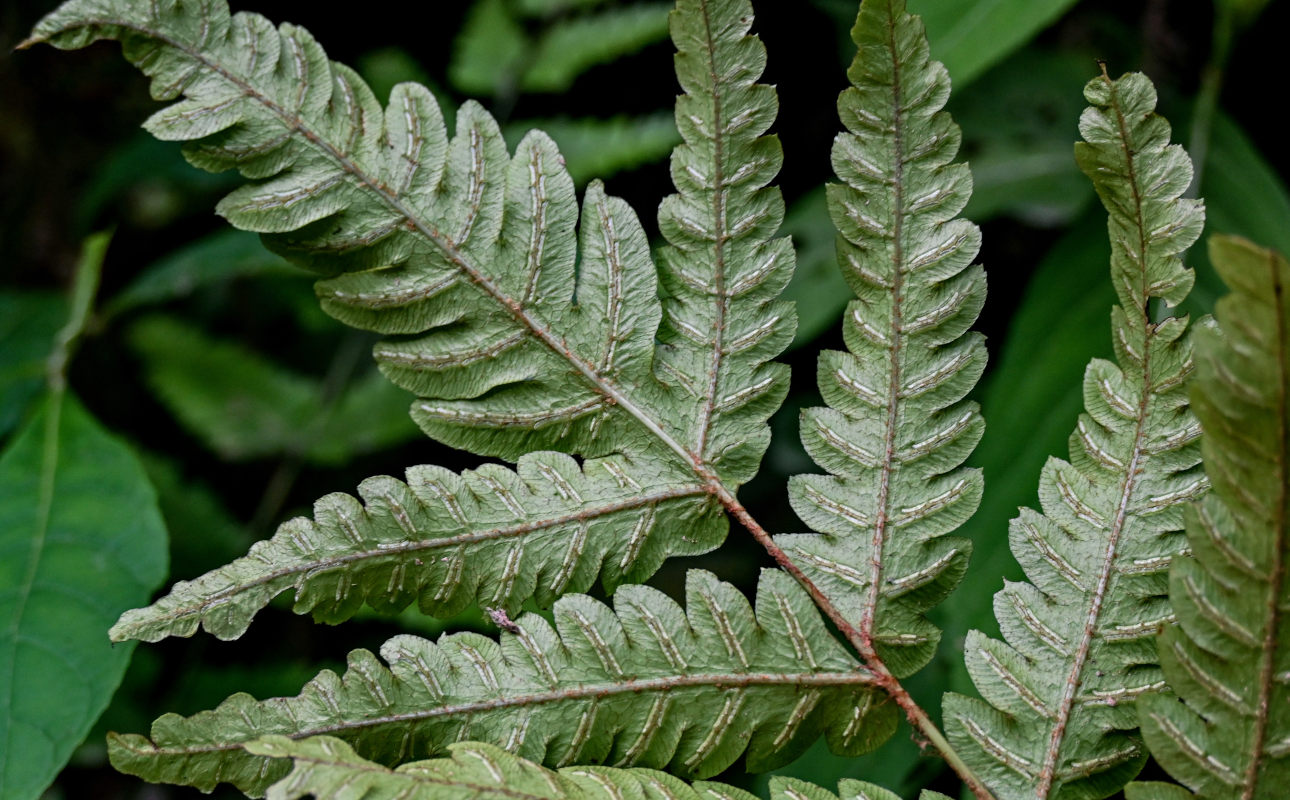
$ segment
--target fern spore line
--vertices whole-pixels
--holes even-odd
[[[713,179],[712,206],[721,233],[713,245],[713,294],[716,300],[713,327],[713,339],[708,370],[708,389],[701,404],[696,422],[698,429],[697,450],[700,455],[705,453],[718,390],[720,374],[719,367],[724,351],[725,319],[729,310],[725,284],[725,248],[729,233],[726,209],[726,193],[724,166],[724,144],[725,132],[722,123],[722,83],[713,66],[716,48],[708,0],[701,0],[700,4],[709,56],[709,73],[713,89]]]
[[[540,530],[588,520],[595,517],[653,505],[664,501],[709,494],[709,487],[696,485],[639,495],[631,500],[617,502],[564,515],[528,521],[524,523],[483,530],[475,530],[451,536],[383,543],[373,550],[353,550],[342,555],[309,561],[275,570],[267,570],[255,578],[231,585],[222,591],[209,594],[197,603],[168,610],[171,617],[181,617],[199,613],[251,588],[271,583],[287,576],[314,573],[376,557],[387,557],[522,536]],[[127,625],[118,624],[111,633],[113,641],[124,641],[136,635]]]
[[[461,703],[408,712],[301,729],[290,734],[288,738],[299,739],[397,723],[402,723],[516,707],[529,707],[564,701],[653,692],[665,693],[677,689],[710,686],[728,688],[783,685],[788,686],[882,686],[876,676],[862,671],[848,672],[806,672],[793,674],[757,672],[703,673],[644,679],[628,678],[616,683],[586,684],[572,688]],[[188,754],[224,752],[243,749],[243,742],[230,742],[214,745],[177,748],[153,748]]]

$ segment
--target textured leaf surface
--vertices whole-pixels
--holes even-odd
[[[1050,459],[1040,479],[1041,513],[1026,508],[1010,527],[1010,546],[1030,582],[1009,583],[994,601],[1005,642],[970,632],[964,650],[970,674],[988,704],[956,695],[946,697],[947,733],[959,751],[999,798],[1102,798],[1113,793],[1139,770],[1146,753],[1134,736],[1136,697],[1163,686],[1153,643],[1154,632],[1171,616],[1163,579],[1171,559],[1185,547],[1181,530],[1183,504],[1203,494],[1208,484],[1199,468],[1199,425],[1189,410],[1183,384],[1193,365],[1186,318],[1151,319],[1153,298],[1175,306],[1188,294],[1193,278],[1178,256],[1198,237],[1204,218],[1200,203],[1179,198],[1192,179],[1190,162],[1180,147],[1169,145],[1169,123],[1154,113],[1156,92],[1144,75],[1130,74],[1114,82],[1105,75],[1090,82],[1084,92],[1091,105],[1082,118],[1077,158],[1109,211],[1112,280],[1119,302],[1111,317],[1116,363],[1094,359],[1084,376],[1085,409],[1070,440],[1071,462]]]
[[[750,794],[721,784],[696,784],[693,788],[676,778],[652,770],[581,767],[552,771],[487,744],[467,743],[452,745],[450,758],[416,762],[391,770],[359,757],[345,742],[327,736],[300,741],[268,736],[249,746],[259,754],[292,760],[293,772],[268,791],[269,800],[296,800],[305,796],[326,800],[457,800],[462,797],[505,800],[623,800],[755,800]]]
[[[709,776],[722,771],[747,749],[750,769],[764,769],[792,759],[823,732],[836,752],[852,755],[870,749],[891,735],[897,721],[894,704],[873,689],[871,676],[830,636],[806,594],[781,571],[763,572],[755,613],[738,591],[705,572],[690,572],[686,611],[658,591],[640,586],[621,587],[615,596],[615,611],[583,595],[565,596],[554,605],[555,626],[530,613],[496,641],[471,633],[448,635],[435,644],[412,636],[395,637],[382,648],[388,669],[366,650],[353,652],[344,678],[325,671],[297,697],[257,702],[248,695],[235,695],[215,709],[186,719],[170,714],[155,722],[150,739],[125,735],[110,742],[114,766],[152,781],[183,783],[207,789],[224,780],[250,793],[261,793],[287,769],[247,752],[242,745],[266,734],[340,736],[365,757],[392,763],[434,755],[456,740],[483,740],[553,766],[584,762],[663,767],[682,775]]]
[[[840,781],[836,794],[806,781],[788,778],[773,778],[770,784],[771,800],[901,800],[900,795],[868,782],[848,779]],[[919,795],[919,800],[949,800],[946,796],[937,792],[926,790]]]
[[[475,600],[514,613],[530,596],[547,606],[563,593],[587,590],[600,574],[608,588],[650,576],[666,556],[703,553],[716,545],[727,530],[724,515],[699,482],[670,475],[657,464],[612,457],[587,461],[581,468],[571,457],[549,452],[524,456],[515,471],[495,464],[459,474],[434,466],[410,468],[405,483],[388,476],[371,477],[358,487],[361,500],[336,492],[316,502],[313,519],[299,518],[284,523],[271,539],[255,544],[248,555],[190,582],[181,582],[152,606],[127,612],[111,633],[116,640],[190,636],[200,624],[219,638],[232,639],[243,634],[255,614],[283,591],[295,593],[295,610],[333,623],[349,618],[366,602],[381,610],[396,611],[416,602],[425,613],[450,617]]]
[[[151,76],[156,97],[179,101],[154,114],[145,126],[159,138],[186,141],[185,156],[211,171],[236,167],[252,181],[223,199],[217,209],[237,227],[264,233],[267,244],[321,272],[352,271],[319,283],[318,292],[327,311],[352,325],[400,336],[377,347],[376,357],[392,381],[422,396],[412,413],[426,431],[449,444],[512,459],[529,450],[549,447],[593,457],[618,448],[657,448],[665,411],[644,408],[653,401],[652,354],[658,315],[655,275],[642,229],[632,211],[594,184],[588,189],[581,228],[571,182],[549,137],[530,133],[510,158],[495,122],[478,104],[467,103],[457,116],[457,134],[449,139],[433,96],[414,83],[396,86],[386,112],[352,70],[332,62],[307,32],[287,24],[276,30],[258,14],[230,14],[222,0],[204,4],[145,3],[128,0],[72,0],[41,22],[35,36],[61,47],[77,47],[99,38],[122,39],[126,56]]]
[[[967,332],[984,302],[985,280],[981,267],[970,265],[981,243],[977,226],[955,217],[970,196],[971,178],[966,165],[950,163],[958,150],[959,129],[941,109],[950,91],[945,68],[930,59],[921,21],[905,12],[900,0],[865,0],[853,34],[860,51],[848,74],[854,86],[842,93],[838,107],[848,131],[835,139],[833,167],[844,184],[829,186],[830,213],[841,234],[838,261],[857,299],[848,304],[843,331],[849,351],[823,353],[817,373],[827,408],[809,409],[802,417],[803,445],[829,476],[796,476],[789,485],[794,511],[819,534],[780,536],[776,541],[875,646],[878,654],[897,676],[911,674],[931,658],[940,632],[923,614],[957,584],[966,566],[968,541],[947,535],[969,518],[981,495],[980,471],[961,468],[984,429],[976,404],[962,400],[982,371],[986,356],[981,335]]]
[[[1170,576],[1170,596],[1177,619],[1159,638],[1160,662],[1172,693],[1144,697],[1139,709],[1144,737],[1157,761],[1173,776],[1208,800],[1271,800],[1285,796],[1290,773],[1290,632],[1285,615],[1290,606],[1286,569],[1290,533],[1290,407],[1290,266],[1283,257],[1238,238],[1211,237],[1210,258],[1234,294],[1218,302],[1216,313],[1222,331],[1206,330],[1197,336],[1197,373],[1191,389],[1192,404],[1205,431],[1203,446],[1206,471],[1215,490],[1186,514],[1191,557],[1175,559]]]
[[[128,664],[133,647],[112,647],[105,633],[119,612],[145,599],[166,575],[166,537],[154,494],[139,462],[126,446],[103,430],[72,396],[52,394],[0,456],[0,796],[21,800],[38,798],[107,705]]]
[[[767,186],[782,166],[782,153],[777,137],[764,135],[775,118],[779,104],[772,88],[756,82],[765,67],[765,47],[748,33],[752,20],[752,5],[743,1],[710,4],[696,0],[681,0],[671,19],[678,78],[685,93],[677,101],[676,117],[684,142],[674,150],[670,169],[679,192],[663,200],[659,213],[660,229],[670,245],[662,251],[661,277],[669,298],[665,301],[658,375],[697,411],[686,416],[684,442],[732,485],[747,481],[755,473],[771,436],[765,420],[780,406],[787,391],[788,368],[768,361],[784,350],[792,339],[796,321],[792,305],[775,300],[793,274],[794,258],[789,238],[771,239],[783,220],[783,202],[778,188]]]

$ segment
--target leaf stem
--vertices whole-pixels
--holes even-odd
[[[887,667],[868,639],[836,608],[828,597],[788,556],[773,540],[771,536],[751,515],[735,496],[720,483],[713,483],[713,492],[730,514],[736,518],[768,552],[780,567],[787,572],[800,584],[856,650],[872,674],[874,683],[889,695],[901,709],[910,723],[940,754],[978,800],[995,800],[984,783],[960,757],[935,723]]]

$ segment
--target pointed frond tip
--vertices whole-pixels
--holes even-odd
[[[1192,370],[1192,348],[1185,318],[1153,319],[1152,299],[1178,304],[1192,286],[1192,273],[1182,265],[1181,254],[1196,240],[1204,220],[1201,203],[1181,197],[1191,181],[1191,162],[1179,146],[1169,144],[1170,125],[1154,112],[1156,93],[1146,76],[1131,73],[1115,81],[1104,75],[1089,82],[1076,159],[1094,183],[1109,213],[1112,277],[1120,303],[1112,312],[1112,335],[1118,363],[1095,359],[1084,374],[1084,409],[1070,438],[1070,462],[1050,458],[1039,480],[1041,513],[1027,508],[1010,525],[1009,544],[1030,582],[1008,583],[993,603],[1004,642],[973,631],[966,639],[965,657],[973,682],[987,702],[949,694],[944,703],[948,738],[1000,800],[1040,800],[1070,797],[1101,798],[1113,794],[1138,772],[1148,755],[1135,735],[1137,699],[1164,686],[1153,640],[1158,629],[1172,619],[1164,582],[1171,560],[1185,550],[1182,509],[1206,492],[1208,483],[1200,467],[1200,425],[1190,410],[1184,383]]]
[[[554,605],[554,626],[538,615],[526,614],[498,642],[473,633],[451,634],[434,643],[412,636],[396,636],[381,649],[388,668],[368,651],[351,652],[346,675],[323,672],[296,697],[257,701],[245,694],[234,695],[215,709],[186,718],[166,714],[155,722],[148,740],[136,735],[115,737],[109,751],[115,768],[154,782],[180,783],[208,790],[223,781],[258,795],[286,769],[248,751],[243,745],[268,733],[300,737],[327,733],[347,740],[361,756],[392,764],[439,754],[449,743],[465,739],[483,740],[552,766],[589,762],[666,768],[681,775],[703,777],[722,771],[747,750],[750,769],[763,770],[791,761],[822,733],[837,754],[852,755],[870,750],[890,736],[899,720],[894,703],[874,688],[872,676],[832,638],[807,594],[783,572],[767,570],[761,576],[755,611],[735,588],[697,570],[688,574],[686,610],[655,589],[624,585],[614,595],[614,611],[587,596],[567,595]]]
[[[788,367],[770,361],[791,343],[797,324],[793,305],[777,299],[794,272],[795,256],[789,238],[773,238],[784,218],[784,205],[779,188],[769,185],[783,164],[779,139],[766,133],[777,115],[778,101],[773,87],[756,82],[767,63],[764,45],[750,33],[753,7],[745,0],[719,3],[681,0],[670,17],[677,75],[685,94],[677,98],[676,119],[683,141],[672,153],[671,174],[679,193],[666,197],[659,208],[659,227],[668,244],[660,253],[660,281],[666,291],[656,374],[679,393],[695,411],[686,422],[688,444],[729,483],[744,483],[757,471],[771,435],[766,420],[781,404],[788,389]]]
[[[222,640],[240,637],[258,612],[280,593],[294,592],[294,610],[333,624],[349,618],[364,604],[392,613],[415,603],[423,612],[440,617],[452,616],[474,601],[515,613],[529,597],[548,607],[562,593],[586,591],[600,575],[607,589],[650,577],[667,556],[702,554],[721,543],[729,523],[704,486],[673,465],[619,456],[588,460],[580,467],[571,456],[547,452],[525,455],[513,470],[495,464],[457,474],[435,466],[409,468],[406,483],[384,475],[365,480],[358,489],[363,502],[343,493],[330,494],[316,502],[313,519],[297,518],[284,523],[270,540],[256,543],[246,556],[191,581],[181,581],[152,606],[127,612],[110,632],[113,639],[155,641],[168,636],[190,636],[201,626]]]
[[[802,438],[808,452],[829,475],[794,476],[789,489],[794,511],[820,535],[779,536],[776,541],[857,627],[897,677],[919,670],[932,657],[941,632],[924,615],[957,585],[966,567],[970,541],[948,535],[968,519],[981,499],[981,472],[961,466],[985,430],[976,403],[964,400],[985,367],[983,336],[969,331],[985,300],[985,275],[973,262],[981,241],[977,226],[957,217],[971,194],[972,179],[966,164],[954,163],[961,132],[943,108],[950,89],[945,67],[931,60],[921,19],[907,13],[901,0],[864,0],[852,35],[859,50],[848,74],[853,85],[841,94],[837,107],[847,130],[833,142],[833,166],[842,183],[828,186],[830,214],[840,233],[838,263],[857,298],[848,305],[843,330],[848,352],[825,352],[820,359],[817,378],[828,408],[811,408],[802,415]]]
[[[1192,404],[1205,431],[1202,449],[1213,492],[1186,513],[1190,557],[1174,559],[1168,590],[1177,619],[1158,639],[1160,662],[1172,693],[1148,696],[1139,705],[1143,736],[1157,761],[1173,776],[1206,800],[1272,800],[1285,796],[1290,774],[1290,635],[1287,619],[1290,599],[1286,570],[1290,531],[1290,395],[1290,264],[1279,254],[1236,238],[1213,236],[1209,243],[1212,262],[1233,293],[1217,303],[1218,329],[1205,329],[1197,334],[1197,370],[1191,386]]]

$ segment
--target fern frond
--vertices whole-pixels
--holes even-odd
[[[297,741],[273,735],[247,745],[256,754],[292,761],[292,772],[268,790],[269,800],[297,800],[306,796],[324,800],[456,800],[465,796],[487,800],[620,800],[633,797],[642,800],[755,800],[754,795],[720,784],[697,784],[694,788],[671,776],[650,770],[583,767],[553,771],[494,746],[480,743],[452,744],[448,758],[417,762],[390,769],[360,757],[344,741],[325,736]]]
[[[776,117],[778,104],[774,88],[756,82],[765,68],[765,47],[749,33],[753,10],[746,0],[716,4],[698,0],[681,0],[670,18],[677,74],[685,94],[677,98],[676,121],[684,140],[673,152],[670,171],[679,193],[664,199],[659,212],[660,229],[670,244],[661,253],[660,275],[666,295],[657,372],[695,411],[687,416],[684,442],[730,484],[746,482],[756,471],[771,437],[766,421],[782,402],[789,384],[787,366],[768,362],[790,344],[797,323],[792,304],[775,300],[793,275],[794,255],[789,238],[771,239],[783,221],[784,205],[778,188],[768,186],[780,169],[783,154],[777,137],[764,135]]]
[[[586,591],[600,574],[607,589],[648,578],[668,556],[701,554],[717,546],[726,532],[725,516],[701,482],[674,466],[619,456],[588,460],[581,467],[569,456],[549,452],[524,455],[515,471],[496,464],[457,474],[439,467],[421,466],[408,470],[406,483],[384,475],[370,478],[358,487],[362,501],[338,492],[316,502],[313,519],[297,518],[283,524],[271,539],[256,544],[246,556],[190,582],[181,581],[151,606],[127,612],[110,632],[116,641],[192,635],[200,625],[220,639],[239,638],[259,611],[281,592],[295,592],[294,610],[334,624],[350,617],[365,603],[393,613],[415,602],[425,613],[447,618],[474,601],[515,613],[529,597],[548,607],[561,593]]]
[[[858,628],[864,641],[897,677],[914,672],[932,657],[940,632],[923,614],[958,584],[966,565],[969,541],[945,535],[967,520],[979,501],[982,483],[979,471],[960,467],[984,431],[977,405],[962,399],[978,379],[987,358],[981,335],[967,332],[984,302],[985,280],[981,266],[969,266],[981,243],[977,226],[955,217],[970,197],[971,177],[965,164],[950,164],[958,149],[959,129],[941,109],[949,94],[949,79],[941,63],[931,61],[921,19],[906,13],[903,0],[864,0],[852,35],[860,50],[848,74],[853,86],[842,93],[837,107],[848,132],[838,136],[833,147],[833,167],[843,183],[829,187],[830,214],[841,234],[838,262],[855,295],[843,321],[848,352],[825,352],[819,360],[818,381],[828,408],[809,409],[802,417],[802,438],[808,452],[829,476],[795,476],[789,486],[794,510],[817,534],[776,537],[786,553]]]
[[[1109,211],[1112,277],[1120,303],[1111,316],[1117,363],[1093,360],[1084,376],[1085,409],[1070,439],[1071,462],[1049,459],[1039,483],[1042,514],[1026,508],[1010,527],[1010,546],[1031,583],[1009,583],[994,599],[1005,643],[972,631],[966,640],[965,657],[974,683],[988,703],[955,695],[946,696],[947,735],[999,799],[1106,798],[1136,773],[1147,755],[1132,730],[1137,727],[1136,698],[1163,686],[1154,643],[1155,631],[1171,617],[1163,579],[1172,558],[1186,547],[1181,530],[1183,506],[1203,493],[1208,485],[1199,467],[1199,426],[1189,409],[1184,382],[1193,368],[1186,318],[1151,319],[1153,298],[1175,306],[1188,292],[1194,279],[1179,255],[1198,238],[1203,222],[1203,205],[1180,197],[1191,181],[1191,163],[1179,146],[1169,144],[1170,125],[1154,112],[1157,96],[1147,77],[1133,73],[1113,81],[1105,74],[1086,85],[1085,96],[1092,105],[1082,116],[1076,156]]]
[[[268,733],[300,737],[323,734],[345,738],[363,757],[393,763],[434,755],[452,742],[470,739],[492,742],[524,757],[556,766],[582,762],[659,767],[690,777],[716,775],[747,749],[750,769],[764,769],[789,761],[824,732],[836,753],[855,754],[872,748],[892,734],[897,721],[895,705],[874,689],[872,676],[832,638],[807,594],[782,572],[763,572],[754,613],[740,592],[699,570],[689,573],[686,611],[655,589],[626,585],[615,592],[615,611],[586,596],[565,596],[554,605],[555,627],[532,613],[519,619],[516,633],[502,632],[500,643],[471,632],[444,636],[437,644],[412,636],[396,636],[381,649],[388,669],[367,651],[353,651],[345,677],[324,671],[297,696],[257,702],[248,695],[235,695],[215,709],[186,719],[171,714],[156,720],[149,740],[138,736],[115,736],[110,747],[114,767],[147,780],[187,784],[208,790],[221,780],[258,794],[284,773],[286,767],[244,750],[244,744]]]
[[[71,49],[101,38],[119,39],[127,58],[151,77],[154,97],[178,101],[153,115],[144,126],[159,138],[184,141],[184,154],[195,165],[212,170],[236,168],[252,181],[221,200],[217,210],[237,227],[263,233],[266,244],[306,266],[332,276],[316,287],[325,310],[351,325],[397,336],[377,346],[374,354],[389,378],[420,397],[411,413],[427,433],[454,446],[513,460],[537,448],[593,457],[622,449],[685,452],[667,433],[669,409],[654,407],[661,393],[652,375],[654,339],[660,315],[655,274],[644,233],[631,209],[592,183],[579,212],[571,181],[549,136],[532,131],[510,157],[495,120],[479,105],[468,101],[458,113],[456,135],[448,138],[437,102],[415,83],[396,86],[385,110],[353,70],[329,61],[321,47],[305,30],[247,13],[230,14],[225,1],[71,0],[40,22],[32,39]]]
[[[359,757],[344,741],[329,737],[315,737],[298,741],[272,735],[246,745],[255,754],[292,760],[292,773],[268,789],[268,800],[295,800],[307,796],[328,800],[361,797],[365,800],[452,800],[467,795],[477,798],[495,797],[510,800],[621,800],[629,797],[644,800],[756,800],[754,795],[723,784],[699,781],[691,786],[670,775],[640,768],[567,767],[554,772],[487,743],[461,743],[450,746],[450,758],[406,764],[393,770]],[[849,779],[840,782],[838,795],[801,780],[774,778],[770,787],[770,800],[900,800],[899,796],[871,784]],[[924,790],[919,800],[949,800],[944,794]]]
[[[837,794],[806,781],[781,777],[777,777],[770,780],[770,792],[772,800],[901,800],[898,794],[867,782],[849,779],[840,781]],[[925,789],[919,796],[919,800],[950,800],[945,795]]]
[[[1234,293],[1218,302],[1216,313],[1222,331],[1202,330],[1196,340],[1197,374],[1191,385],[1192,405],[1205,430],[1202,449],[1213,492],[1186,513],[1191,557],[1175,559],[1170,574],[1170,596],[1178,623],[1166,628],[1158,642],[1162,669],[1173,694],[1150,695],[1139,703],[1143,736],[1157,761],[1177,779],[1208,800],[1270,800],[1285,797],[1290,778],[1290,632],[1286,618],[1290,597],[1286,573],[1290,510],[1290,264],[1278,254],[1233,237],[1210,238],[1211,261]]]

